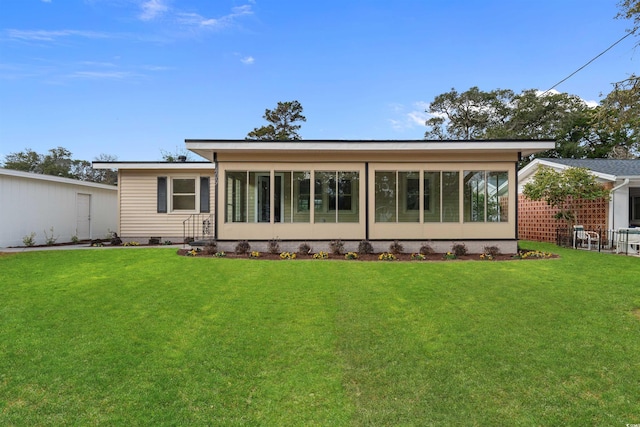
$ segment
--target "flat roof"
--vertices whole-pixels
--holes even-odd
[[[190,169],[204,169],[214,167],[210,161],[184,162],[147,161],[116,161],[110,162],[94,161],[91,166],[95,169],[134,169],[157,170],[177,169],[181,170]]]
[[[43,174],[13,170],[4,168],[0,168],[0,175],[30,179],[42,181],[46,181],[81,186],[90,187],[116,191],[118,186],[86,181],[82,181],[69,178]]]
[[[507,152],[520,153],[524,156],[555,148],[555,140],[314,140],[280,141],[228,140],[212,139],[185,139],[187,149],[205,158],[210,159],[213,152],[224,153],[264,153],[282,151],[291,153],[318,152],[322,151],[341,152],[365,152],[370,153],[399,152],[409,153],[426,152],[436,153],[461,151],[470,152]]]

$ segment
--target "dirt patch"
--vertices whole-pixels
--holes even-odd
[[[640,307],[639,307],[637,308],[636,308],[632,310],[632,314],[638,319],[640,320]]]

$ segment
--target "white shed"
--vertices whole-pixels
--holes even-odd
[[[57,238],[57,243],[70,242],[75,235],[79,240],[105,238],[111,230],[117,230],[117,187],[53,176],[18,171],[0,168],[0,247],[22,246],[24,237],[35,232],[35,245],[45,244],[47,235]]]

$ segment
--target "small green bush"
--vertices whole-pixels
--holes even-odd
[[[203,254],[208,256],[215,255],[217,252],[217,243],[215,240],[211,240],[207,242],[207,243],[203,248]]]
[[[341,240],[337,239],[339,240],[334,240],[330,241],[329,246],[330,252],[335,255],[340,255],[344,253],[344,244]]]
[[[24,245],[28,247],[31,247],[35,245],[35,239],[36,233],[34,232],[32,232],[28,235],[24,236],[22,240]]]
[[[279,242],[276,237],[276,239],[273,239],[269,240],[267,245],[268,247],[268,252],[272,254],[276,254],[280,253],[280,247]]]
[[[50,236],[45,230],[44,232],[46,245],[51,246],[55,244],[59,236],[55,236],[54,229],[53,225],[50,229]]]
[[[374,250],[372,244],[367,240],[363,240],[359,242],[358,249],[357,253],[361,255],[370,254],[374,252]]]
[[[396,240],[390,244],[389,248],[389,252],[396,255],[404,252],[404,248],[402,244],[397,240]]]
[[[235,253],[239,255],[250,253],[251,247],[247,240],[241,240],[236,244],[235,249]]]
[[[419,250],[419,254],[426,255],[430,255],[434,253],[435,252],[433,248],[428,244],[427,243],[423,243],[420,248]]]
[[[311,254],[313,249],[312,248],[307,242],[300,244],[298,249],[298,253],[302,255],[309,255]]]
[[[464,256],[468,253],[468,249],[464,243],[453,243],[451,252],[456,255],[456,257]]]

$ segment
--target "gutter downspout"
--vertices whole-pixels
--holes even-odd
[[[611,189],[610,192],[613,201],[612,206],[611,219],[612,217],[612,227],[614,231],[615,229],[615,197],[614,193],[619,189],[629,184],[629,178],[625,178],[623,182],[619,185]]]

